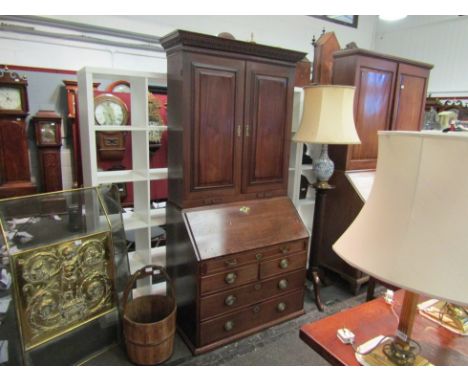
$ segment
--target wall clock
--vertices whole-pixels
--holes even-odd
[[[28,113],[27,82],[26,78],[19,75],[15,72],[9,71],[7,67],[0,69],[0,198],[31,194],[36,192],[36,187],[31,181],[28,149],[25,119]]]
[[[111,94],[99,94],[94,99],[94,110],[95,122],[99,125],[104,125],[119,126],[126,125],[128,121],[128,110],[124,102],[119,98]]]

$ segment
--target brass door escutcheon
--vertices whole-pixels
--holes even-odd
[[[262,260],[263,256],[261,253],[257,253],[259,254],[256,254],[256,260],[258,261]]]

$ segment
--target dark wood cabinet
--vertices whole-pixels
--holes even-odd
[[[168,117],[170,150],[168,159],[169,175],[169,199],[181,208],[284,195],[287,193],[288,167],[292,113],[292,105],[296,63],[304,57],[305,53],[182,31],[177,31],[161,39],[161,43],[166,50],[168,62]]]
[[[378,149],[377,131],[386,130],[410,130],[417,131],[422,127],[427,86],[431,65],[407,60],[360,49],[340,50],[334,54],[333,71],[333,84],[356,86],[354,110],[356,128],[361,141],[361,145],[336,145],[330,146],[330,157],[335,161],[336,169],[347,170],[364,170],[375,169]]]
[[[418,131],[422,127],[427,86],[431,65],[359,49],[338,51],[334,54],[333,75],[333,84],[356,86],[354,110],[356,128],[361,140],[361,145],[331,145],[329,149],[330,158],[335,162],[336,171],[330,182],[337,187],[329,193],[322,223],[323,235],[318,256],[320,266],[336,272],[350,284],[356,294],[361,285],[367,281],[369,277],[346,263],[333,252],[332,246],[353,221],[364,204],[347,176],[348,171],[358,171],[375,170],[378,152],[378,130],[409,130]]]
[[[202,353],[303,313],[303,301],[308,238],[307,230],[290,200],[286,198],[294,81],[296,63],[304,57],[304,53],[178,30],[160,40],[166,50],[168,63],[168,129],[169,133],[167,231],[167,268],[176,285],[178,310],[178,327],[194,353]]]

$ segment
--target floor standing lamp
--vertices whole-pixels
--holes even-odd
[[[376,173],[372,190],[362,210],[351,225],[333,246],[336,253],[351,265],[378,279],[406,290],[397,331],[393,338],[383,337],[376,347],[364,355],[357,352],[357,358],[362,364],[380,365],[423,365],[428,363],[417,354],[421,346],[411,339],[412,330],[420,294],[431,296],[462,306],[468,304],[468,238],[466,231],[468,224],[468,170],[466,163],[468,152],[468,133],[414,132],[379,132],[379,149]],[[427,333],[428,342],[431,334]]]
[[[307,278],[312,281],[315,295],[316,305],[320,311],[325,310],[320,298],[318,266],[318,256],[322,240],[322,223],[325,207],[326,193],[333,188],[328,182],[334,171],[334,163],[328,156],[328,144],[359,144],[360,141],[355,128],[353,113],[355,87],[348,86],[327,85],[313,85],[304,87],[304,103],[302,120],[298,131],[294,137],[294,141],[307,143],[322,144],[320,157],[313,162],[313,170],[316,181],[313,185],[316,191],[312,231]]]

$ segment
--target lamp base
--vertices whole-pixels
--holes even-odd
[[[383,336],[378,336],[359,346],[355,354],[357,360],[361,365],[368,366],[400,366],[404,365],[419,366],[433,366],[430,362],[419,354],[415,354],[410,364],[402,362],[399,354],[396,354],[400,351],[389,350],[394,353],[391,357],[388,356],[389,352],[388,349],[393,347],[392,340],[391,338],[386,338]],[[403,358],[407,358],[406,354]],[[395,357],[393,355],[397,356],[394,362]]]
[[[439,300],[433,299],[434,300],[429,300],[418,305],[418,309],[423,316],[453,332],[463,336],[468,336],[468,316],[466,307],[456,305]]]

